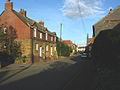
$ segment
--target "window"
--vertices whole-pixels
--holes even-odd
[[[39,56],[42,57],[42,47],[40,46]]]
[[[46,34],[46,41],[48,37],[47,36],[47,31]]]
[[[6,49],[7,47],[6,43],[5,42],[3,48]]]
[[[54,47],[54,51],[56,51],[56,47]]]
[[[4,34],[8,33],[7,32],[7,28],[4,28]]]
[[[53,41],[53,36],[51,36],[51,41]]]
[[[40,31],[40,39],[42,39],[42,33]]]
[[[35,44],[35,50],[38,50],[38,44]]]
[[[36,37],[36,28],[34,28],[34,37]]]
[[[56,41],[56,37],[54,37],[55,39],[55,43]]]
[[[48,51],[48,44],[46,47],[46,51]]]
[[[51,48],[51,57],[53,52],[52,50],[52,46]]]

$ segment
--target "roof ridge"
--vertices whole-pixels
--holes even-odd
[[[96,23],[94,25],[98,24],[100,22],[106,18],[107,17],[114,13],[116,10],[120,8],[120,5],[118,6],[110,13],[109,13]]]

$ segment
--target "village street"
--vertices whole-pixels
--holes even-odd
[[[91,61],[89,60],[81,60],[80,56],[75,56],[62,60],[43,62],[38,64],[26,65],[12,65],[2,69],[0,72],[0,90],[93,90],[91,89],[94,85],[94,80],[95,76],[94,72],[93,65],[91,65]]]

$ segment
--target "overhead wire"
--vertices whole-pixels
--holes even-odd
[[[79,2],[80,4],[80,0],[79,0],[78,5],[78,11],[80,15],[81,22],[84,30],[83,31],[85,35],[87,35],[85,22],[84,21],[82,14],[81,8]]]

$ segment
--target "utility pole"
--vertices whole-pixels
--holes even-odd
[[[61,47],[62,35],[62,22],[60,25],[60,57],[61,55],[61,48],[63,47]]]
[[[62,39],[62,24],[60,24],[60,42]]]

